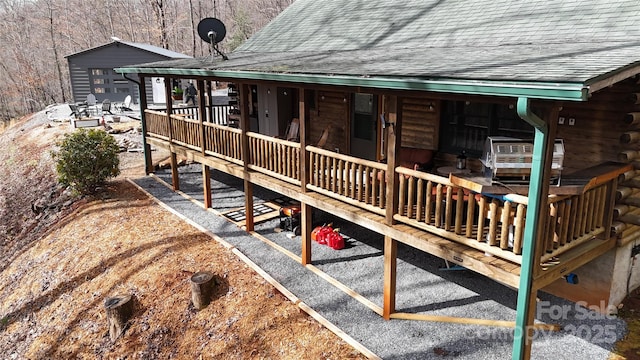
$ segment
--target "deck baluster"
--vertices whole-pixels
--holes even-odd
[[[475,206],[475,196],[471,193],[470,193],[467,200],[467,214],[465,228],[465,234],[467,238],[472,238],[473,234],[473,229]]]
[[[483,242],[485,241],[484,236],[484,227],[486,216],[486,199],[483,195],[480,198],[479,204],[477,232],[477,238],[476,238],[478,242]]]
[[[433,208],[434,207],[433,200],[433,182],[429,180],[427,182],[426,194],[425,215],[425,223],[428,224],[432,224]]]

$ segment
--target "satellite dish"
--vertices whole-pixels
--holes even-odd
[[[213,18],[203,18],[199,23],[197,27],[199,36],[201,37],[201,39],[207,42],[216,44],[222,41],[226,35],[226,28],[224,24],[219,19]]]
[[[217,54],[221,55],[224,60],[228,60],[228,57],[224,54],[218,49],[217,44],[223,40],[226,35],[226,28],[224,24],[219,19],[213,18],[204,18],[199,22],[197,27],[198,33],[202,40],[206,42],[211,44],[211,49],[212,57],[214,50]]]

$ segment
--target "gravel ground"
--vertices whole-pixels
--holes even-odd
[[[511,357],[513,330],[508,328],[421,321],[397,320],[386,321],[370,309],[302,266],[294,260],[255,237],[248,234],[222,216],[217,216],[160,184],[150,176],[134,180],[139,185],[165,204],[231,243],[308,305],[353,338],[384,359],[438,359],[444,357],[455,357],[463,359],[503,359]],[[480,275],[464,270],[446,271],[444,260],[400,244],[398,250],[397,311],[423,314],[513,321],[516,315],[516,291]],[[547,323],[560,323],[564,329],[558,332],[538,331],[532,352],[532,359],[607,359],[615,342],[626,334],[626,323],[622,320],[604,316],[559,298],[540,292],[537,321]],[[332,222],[347,239],[347,247],[339,252],[313,242],[313,265],[377,305],[382,307],[383,263],[383,236],[323,212],[315,211],[314,223]],[[221,212],[243,207],[242,181],[220,172],[212,171],[213,210]],[[274,232],[279,220],[273,219],[256,225],[256,232],[297,255],[301,253],[300,236],[290,239],[285,232]],[[180,191],[201,202],[203,198],[201,167],[197,164],[180,168]],[[254,203],[265,202],[282,196],[257,186],[254,190]],[[170,171],[163,171],[155,174],[167,183],[171,183]]]

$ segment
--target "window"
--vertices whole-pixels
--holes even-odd
[[[488,136],[505,136],[517,138],[533,138],[533,128],[518,116],[514,105],[484,103],[464,101],[447,101],[442,103],[441,134],[440,151],[456,154],[464,150],[469,156],[480,157],[483,151],[485,141]]]

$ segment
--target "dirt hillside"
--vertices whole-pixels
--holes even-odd
[[[364,357],[289,301],[234,255],[210,238],[163,209],[121,177],[111,183],[96,197],[74,198],[56,184],[50,152],[55,141],[72,128],[67,121],[51,121],[52,115],[43,112],[34,117],[22,119],[0,135],[0,237],[2,241],[0,261],[0,354],[7,359],[95,358],[124,359],[206,359],[210,358],[229,359],[339,359]],[[132,294],[134,301],[133,315],[124,335],[113,344],[109,338],[104,306],[104,299],[119,294]],[[213,271],[217,283],[212,304],[197,312],[190,303],[189,277],[196,271]],[[120,157],[123,176],[143,176],[142,156],[138,153],[123,152]]]

